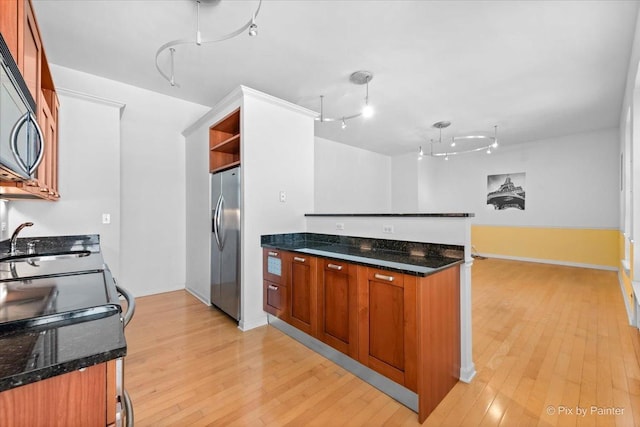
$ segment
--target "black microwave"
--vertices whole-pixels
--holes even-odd
[[[44,138],[36,118],[36,104],[1,34],[0,35],[0,181],[24,181],[32,179],[44,155]]]

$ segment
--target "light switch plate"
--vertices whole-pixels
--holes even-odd
[[[102,223],[105,224],[110,224],[111,222],[110,214],[106,213],[103,213],[102,216]]]

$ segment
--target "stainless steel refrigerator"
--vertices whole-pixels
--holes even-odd
[[[236,320],[240,320],[240,258],[241,254],[240,229],[240,167],[238,167],[211,175],[212,230],[211,239],[211,303]]]

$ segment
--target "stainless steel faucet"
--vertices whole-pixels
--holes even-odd
[[[23,228],[32,226],[35,224],[32,222],[27,222],[20,224],[15,230],[12,235],[10,241],[10,255],[16,255],[17,251],[17,239],[20,232]]]

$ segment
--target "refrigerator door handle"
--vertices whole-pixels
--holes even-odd
[[[213,232],[218,248],[222,250],[221,242],[219,234],[220,220],[220,209],[222,198],[222,196],[219,196],[213,215],[212,221],[213,223]]]
[[[218,225],[219,243],[219,247],[221,251],[223,250],[225,239],[224,225],[222,221],[223,214],[224,210],[224,196],[222,195],[221,194],[220,199],[218,218]]]

